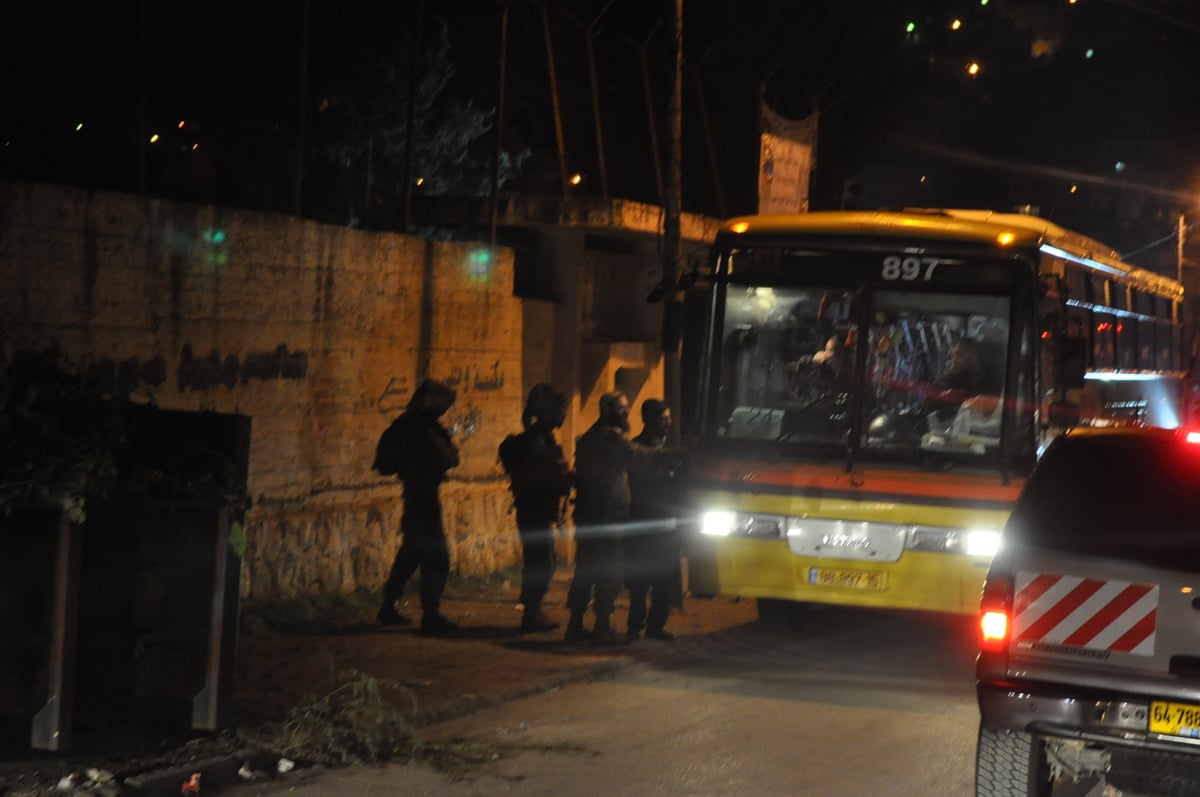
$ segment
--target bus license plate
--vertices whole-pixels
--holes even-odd
[[[1191,738],[1200,738],[1200,706],[1165,702],[1151,702],[1150,731],[1154,733]]]
[[[813,585],[869,590],[883,590],[886,586],[886,573],[866,571],[817,567],[812,567],[809,571],[809,583]]]

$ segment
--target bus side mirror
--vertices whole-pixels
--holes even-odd
[[[1063,386],[1068,389],[1082,388],[1085,382],[1086,366],[1086,341],[1081,338],[1066,337],[1061,340],[1063,365],[1062,370]]]

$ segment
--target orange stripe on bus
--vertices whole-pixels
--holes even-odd
[[[803,489],[967,499],[1014,502],[1025,479],[1013,479],[1005,486],[998,477],[936,473],[916,473],[892,470],[856,469],[850,474],[841,466],[792,467],[757,463],[700,466],[693,471],[699,479],[730,483],[732,489],[736,488],[776,486]]]

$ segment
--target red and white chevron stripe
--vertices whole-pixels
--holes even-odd
[[[1091,650],[1119,652],[1150,657],[1154,652],[1159,586],[1118,581],[1025,572],[1017,572],[1014,611],[1014,643],[1023,646],[1039,643]]]

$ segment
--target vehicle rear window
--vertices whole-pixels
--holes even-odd
[[[1081,554],[1125,558],[1174,569],[1200,570],[1200,445],[1188,445],[1173,433],[1140,435],[1084,436],[1062,438],[1048,449],[1020,496],[1005,533],[1011,539]]]

